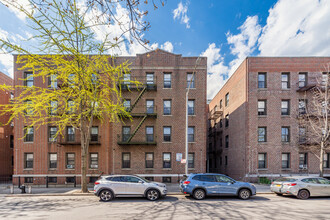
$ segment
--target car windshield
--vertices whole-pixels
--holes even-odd
[[[277,179],[276,178],[275,182],[294,182],[298,180],[294,178],[290,178],[285,177]]]
[[[139,176],[139,178],[148,183],[152,182],[144,178]]]

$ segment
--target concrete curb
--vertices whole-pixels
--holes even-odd
[[[8,194],[4,196],[6,197],[41,197],[58,196],[95,196],[94,193],[70,193],[66,192],[68,193],[58,193],[40,194]],[[185,195],[185,194],[178,192],[177,193],[173,192],[174,193],[169,193],[166,195]],[[275,194],[271,192],[260,192],[262,193],[257,193],[257,195],[268,194]]]

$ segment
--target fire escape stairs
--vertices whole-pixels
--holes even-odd
[[[135,135],[146,119],[147,117],[147,113],[142,119],[139,124],[135,129],[134,131],[127,141],[128,144]]]
[[[127,111],[132,112],[133,109],[141,98],[142,98],[143,94],[146,92],[147,88],[148,87],[144,87],[141,91],[139,95],[132,105],[131,106],[129,110]]]

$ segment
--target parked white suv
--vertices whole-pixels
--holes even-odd
[[[133,175],[111,175],[107,176],[103,176],[98,180],[94,184],[94,195],[99,196],[102,201],[109,201],[116,197],[145,197],[149,200],[154,201],[161,197],[166,196],[167,192],[166,184],[156,182],[152,182],[141,177]]]

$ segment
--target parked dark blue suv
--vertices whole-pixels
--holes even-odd
[[[206,196],[215,195],[233,195],[237,196],[241,199],[245,200],[251,198],[249,197],[256,194],[256,189],[254,185],[246,182],[242,182],[236,181],[229,177],[221,174],[203,173],[199,174],[191,174],[186,178],[180,181],[180,189],[182,193],[192,195],[196,199],[200,200],[205,198]]]

